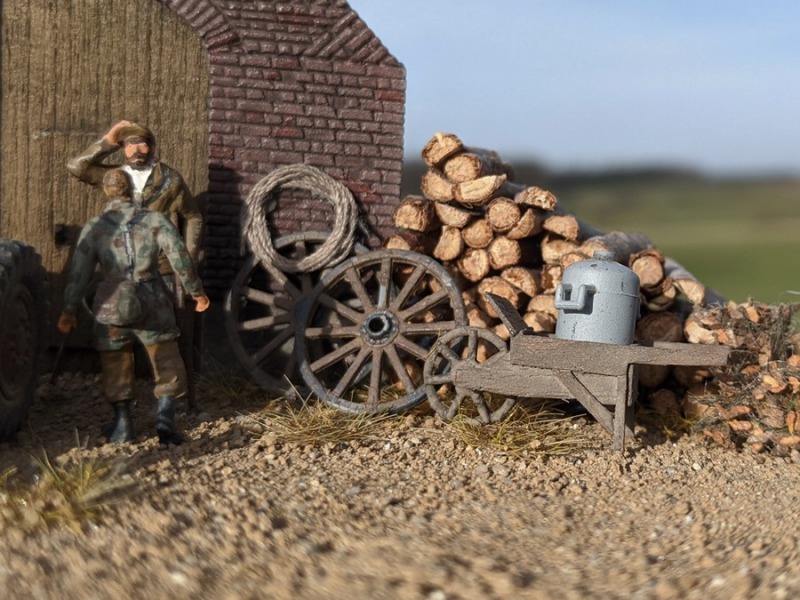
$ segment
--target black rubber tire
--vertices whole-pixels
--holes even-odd
[[[41,352],[46,310],[46,273],[41,263],[41,258],[33,247],[17,241],[0,240],[0,442],[12,438],[18,431],[27,417],[33,401],[37,377],[37,363]]]

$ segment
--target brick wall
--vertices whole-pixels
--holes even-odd
[[[244,0],[160,0],[189,23],[207,45],[210,66],[209,113],[209,185],[207,197],[206,263],[203,277],[210,294],[218,296],[228,289],[240,263],[239,218],[243,203],[252,186],[277,166],[296,163],[312,164],[344,183],[353,193],[371,227],[384,234],[391,228],[391,212],[399,198],[403,148],[405,70],[344,0],[298,0],[279,2]],[[281,192],[274,220],[276,234],[319,229],[329,230],[333,215],[330,205],[303,193]]]

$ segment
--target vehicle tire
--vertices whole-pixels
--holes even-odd
[[[26,419],[33,401],[37,375],[37,362],[40,354],[44,328],[46,301],[45,295],[46,275],[39,256],[33,247],[17,241],[0,240],[0,441],[8,439],[15,435]]]

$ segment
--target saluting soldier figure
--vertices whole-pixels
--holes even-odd
[[[210,304],[188,250],[172,223],[161,213],[142,210],[132,201],[131,186],[126,173],[120,169],[106,171],[102,181],[103,189],[109,201],[101,215],[90,220],[82,230],[71,264],[69,279],[65,292],[64,307],[58,323],[59,330],[66,335],[76,326],[78,309],[97,264],[101,271],[100,288],[105,282],[133,280],[140,315],[134,322],[121,325],[108,325],[97,321],[101,314],[117,312],[119,298],[95,302],[95,344],[101,355],[104,392],[113,405],[115,419],[103,432],[111,442],[130,441],[135,438],[130,410],[134,395],[135,376],[133,344],[137,339],[146,349],[155,379],[154,393],[157,399],[156,431],[162,443],[180,443],[182,438],[175,425],[175,400],[186,397],[188,390],[187,375],[177,342],[179,335],[172,298],[159,272],[159,256],[164,256],[184,287],[196,302],[195,312],[204,312]]]

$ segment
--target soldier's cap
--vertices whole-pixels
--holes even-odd
[[[117,139],[120,144],[124,144],[126,140],[133,138],[141,138],[145,140],[148,145],[153,146],[155,145],[155,137],[152,131],[148,128],[135,123],[133,123],[120,129]]]

